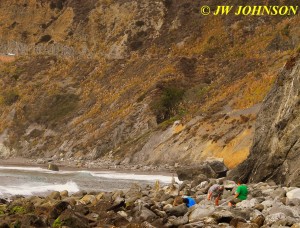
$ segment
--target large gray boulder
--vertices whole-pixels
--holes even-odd
[[[296,210],[293,211],[293,209],[289,207],[285,206],[278,206],[280,207],[274,206],[276,207],[272,207],[268,212],[271,216],[273,214],[282,213],[286,215],[286,216],[293,217],[297,216],[298,218],[298,214]]]
[[[152,221],[150,222],[154,221],[155,218],[156,220],[157,216],[155,213],[148,209],[144,207],[143,207],[139,213],[138,211],[138,215],[137,213],[136,217],[139,217],[140,221]]]
[[[300,54],[289,60],[280,74],[275,84],[267,96],[264,101],[257,119],[254,140],[249,156],[245,161],[229,174],[229,178],[234,180],[240,178],[250,182],[256,182],[272,180],[279,184],[300,187],[300,172],[299,168],[300,162]]]
[[[202,178],[201,181],[203,181],[206,179],[202,177],[211,178],[218,178],[225,177],[228,170],[228,169],[225,165],[222,159],[209,159],[198,165],[194,165],[186,167],[180,167],[177,171],[177,175],[180,181],[188,180],[192,180],[190,181],[196,180],[200,177]]]
[[[197,205],[194,210],[190,213],[189,218],[189,222],[191,223],[199,221],[204,218],[212,215],[214,211],[214,207],[213,206]]]
[[[187,224],[189,221],[188,216],[186,215],[184,216],[179,217],[173,216],[169,217],[168,219],[168,223],[169,223],[173,226],[177,227],[181,225]]]
[[[300,188],[297,188],[293,190],[288,192],[287,193],[286,195],[289,200],[298,199],[300,199]]]
[[[265,225],[271,226],[271,225],[280,220],[286,220],[287,218],[287,216],[283,213],[275,213],[277,214],[272,214],[267,216],[265,219]]]
[[[254,198],[250,200],[244,200],[236,205],[238,206],[236,207],[241,208],[254,208],[258,203],[257,199]]]
[[[230,211],[226,210],[221,210],[219,211],[215,211],[212,215],[213,218],[219,223],[223,222],[230,223],[230,222],[233,218],[234,217],[232,213]]]
[[[177,217],[185,215],[188,211],[188,209],[185,204],[183,204],[170,208],[167,209],[166,212],[169,216],[175,216]]]

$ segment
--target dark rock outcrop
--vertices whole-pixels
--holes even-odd
[[[229,178],[236,179],[241,178],[249,182],[255,182],[272,180],[279,184],[284,184],[290,186],[300,186],[300,171],[299,169],[300,159],[300,74],[300,54],[290,59],[286,64],[273,87],[266,98],[263,104],[257,120],[254,140],[249,157],[245,161],[229,174]]]
[[[53,207],[49,214],[49,218],[51,218],[56,219],[62,212],[68,208],[69,204],[70,203],[63,201],[59,201],[61,202],[56,203]]]
[[[63,224],[70,227],[87,228],[89,227],[89,222],[87,218],[83,215],[79,213],[75,212],[70,209],[66,209],[60,216],[59,219],[61,222]]]
[[[205,178],[218,178],[225,177],[228,170],[223,161],[216,159],[209,159],[199,165],[194,165],[187,167],[182,167],[177,170],[177,173],[179,180],[195,180],[201,178],[202,182],[203,180],[204,182]]]
[[[166,211],[168,215],[175,216],[177,217],[182,216],[188,212],[188,208],[184,205],[186,204],[183,204],[176,206],[172,208],[167,209],[167,211]]]

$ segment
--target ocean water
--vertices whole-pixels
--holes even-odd
[[[148,175],[142,174],[124,173],[112,171],[86,171],[70,170],[66,171],[62,170],[56,172],[41,168],[35,167],[24,167],[4,166],[0,166],[0,197],[10,197],[14,195],[21,195],[25,196],[36,195],[44,196],[53,191],[60,191],[67,190],[71,194],[81,190],[90,191],[113,191],[119,189],[128,189],[132,185],[136,183],[143,185],[151,184],[152,185],[158,180],[162,185],[171,183],[172,179],[172,175]],[[179,180],[175,178],[177,182]]]

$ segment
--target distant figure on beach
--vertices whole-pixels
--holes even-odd
[[[173,204],[173,206],[177,206],[183,203],[185,203],[185,205],[189,208],[196,204],[196,202],[192,197],[186,196],[178,196],[176,197],[175,198]]]
[[[247,199],[248,192],[248,188],[245,184],[244,185],[242,180],[239,180],[237,183],[238,186],[236,191],[235,194],[234,199],[231,200],[228,204],[229,207],[234,206],[238,203],[242,201]]]
[[[213,185],[209,188],[207,198],[208,200],[215,199],[215,205],[218,206],[219,204],[219,200],[220,200],[224,190],[224,186],[223,185],[215,184]]]

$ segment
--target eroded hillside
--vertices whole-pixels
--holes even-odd
[[[124,163],[175,163],[196,162],[206,157],[223,157],[228,167],[234,167],[248,156],[253,136],[254,123],[261,103],[286,60],[299,48],[300,17],[272,17],[202,16],[199,11],[204,2],[208,5],[217,4],[212,1],[176,0],[138,1],[80,0],[40,0],[14,1],[2,0],[0,4],[0,50],[3,54],[0,67],[1,92],[0,101],[0,148],[2,156],[49,157],[56,155],[63,158],[80,157],[87,159],[107,158]],[[4,56],[8,53],[15,53],[14,57]]]

